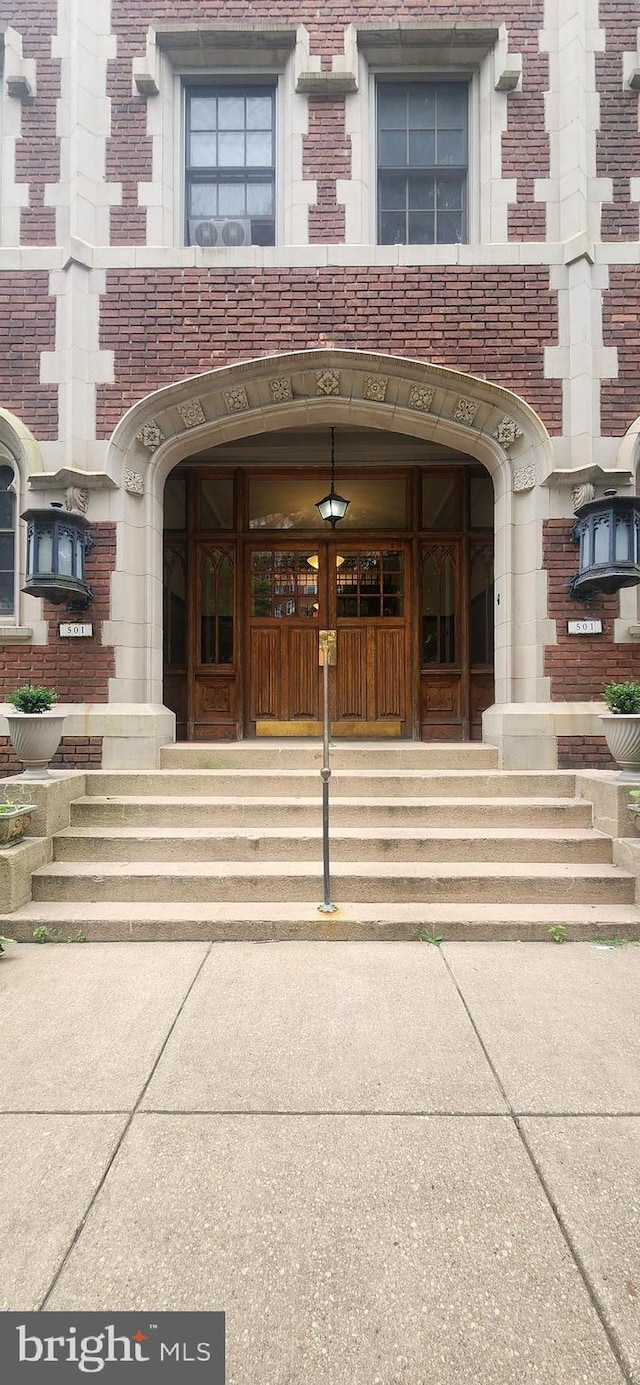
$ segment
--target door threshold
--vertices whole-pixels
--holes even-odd
[[[332,738],[375,739],[400,738],[402,734],[402,724],[400,720],[389,719],[384,721],[349,721],[331,722],[331,734]],[[318,721],[269,721],[256,721],[256,737],[289,737],[308,738],[321,737],[323,733],[323,724]]]

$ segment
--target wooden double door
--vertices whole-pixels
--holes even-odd
[[[318,734],[322,717],[319,630],[337,630],[337,656],[332,678],[332,730],[337,735],[403,736],[412,734],[411,687],[411,547],[406,541],[386,538],[382,541],[323,540],[316,545],[300,542],[251,545],[245,559],[245,592],[247,655],[246,730],[249,735]]]
[[[475,463],[460,459],[450,464],[398,469],[387,474],[356,472],[343,478],[352,520],[335,534],[319,528],[315,498],[326,484],[325,473],[271,472],[183,464],[168,480],[164,500],[164,699],[176,714],[178,739],[210,741],[256,735],[317,735],[322,717],[319,630],[337,630],[337,663],[331,674],[334,733],[357,736],[403,736],[437,740],[481,739],[481,712],[493,702],[493,490],[490,477]]]

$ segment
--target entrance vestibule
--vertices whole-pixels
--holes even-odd
[[[493,488],[489,473],[474,459],[412,438],[365,429],[335,429],[340,490],[352,503],[335,533],[325,526],[314,505],[327,489],[329,429],[288,430],[219,447],[183,462],[167,477],[164,508],[164,701],[176,713],[178,739],[215,740],[257,735],[314,735],[320,732],[321,713],[318,632],[324,627],[338,630],[333,693],[334,735],[460,740],[481,739],[481,712],[493,702]]]

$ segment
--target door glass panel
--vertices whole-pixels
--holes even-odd
[[[342,555],[344,560],[336,570],[337,598],[337,618],[375,619],[387,617],[398,618],[404,615],[404,550],[351,550]]]
[[[426,529],[441,530],[454,530],[462,527],[461,488],[458,477],[450,473],[441,475],[434,473],[428,473],[423,476],[422,489],[422,527]]]
[[[472,550],[470,573],[470,619],[471,665],[486,664],[493,662],[494,648],[494,598],[493,575],[493,552],[491,548],[483,547]]]
[[[471,529],[486,528],[493,528],[494,516],[494,497],[491,477],[487,474],[486,476],[476,477],[470,477],[470,525]]]
[[[201,637],[200,660],[203,665],[227,665],[233,662],[233,629],[234,573],[233,555],[228,549],[211,549],[202,555],[200,573],[201,609]]]
[[[186,477],[171,475],[166,480],[164,492],[164,529],[181,531],[186,528]]]
[[[316,503],[329,489],[329,473],[315,472],[308,480],[277,479],[273,480],[249,479],[249,529],[316,529],[326,531],[326,526],[316,508]],[[337,491],[351,501],[349,507],[340,529],[405,529],[407,525],[406,480],[402,478],[341,478],[339,473],[335,483]]]
[[[251,614],[256,617],[275,619],[292,618],[317,619],[319,614],[318,593],[318,554],[308,551],[263,550],[252,554],[251,571]]]
[[[208,478],[202,480],[200,491],[200,514],[199,519],[200,529],[204,531],[221,530],[231,530],[234,526],[233,490],[234,492],[233,478]]]
[[[422,573],[422,665],[450,665],[456,662],[455,591],[455,554],[439,545],[431,549],[423,549]]]
[[[186,556],[184,550],[166,546],[164,556],[164,623],[163,636],[165,664],[171,667],[184,668],[186,663]]]

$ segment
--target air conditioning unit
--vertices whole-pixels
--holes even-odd
[[[250,219],[228,218],[189,218],[189,235],[190,243],[202,247],[239,247],[251,244],[251,223]]]

